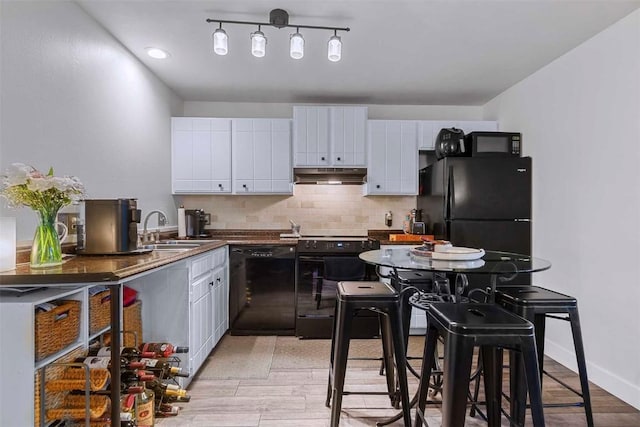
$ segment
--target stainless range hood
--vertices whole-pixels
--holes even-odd
[[[366,182],[367,168],[294,168],[294,184],[325,184],[348,185],[360,185]]]

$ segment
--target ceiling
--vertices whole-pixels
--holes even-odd
[[[327,0],[320,1],[286,0],[153,1],[76,0],[80,5],[185,101],[323,103],[422,105],[482,105],[503,91],[601,31],[640,6],[640,0]],[[270,9],[286,9],[291,24],[352,28],[350,32],[339,32],[343,45],[341,62],[327,61],[327,43],[332,31],[299,29],[305,39],[305,57],[299,60],[289,58],[289,35],[295,31],[291,28],[261,27],[268,40],[266,57],[256,58],[250,54],[250,33],[256,30],[255,26],[228,24],[223,26],[229,37],[229,54],[223,57],[213,53],[211,35],[218,25],[206,23],[205,18],[259,22],[268,22]],[[172,55],[166,60],[155,60],[145,54],[146,47],[161,47]]]

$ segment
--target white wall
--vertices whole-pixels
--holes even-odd
[[[425,106],[407,105],[383,105],[372,104],[368,105],[368,119],[377,119],[430,120],[481,120],[483,112],[482,106],[445,106],[429,105]],[[292,118],[292,105],[307,105],[305,104],[275,103],[240,103],[218,102],[199,102],[185,101],[184,106],[184,116],[203,117],[241,117],[264,118]]]
[[[128,51],[74,3],[66,1],[20,2],[3,1],[0,20],[1,52],[0,168],[4,172],[9,164],[16,162],[27,163],[45,172],[52,166],[57,175],[77,175],[86,186],[89,198],[137,197],[143,213],[158,208],[169,213],[172,224],[176,223],[175,205],[170,192],[170,116],[182,114],[182,101],[162,83]],[[32,240],[37,215],[27,208],[17,210],[3,211],[3,215],[17,216],[18,240]],[[150,224],[157,224],[154,217]]]
[[[548,272],[538,274],[535,281],[540,285],[575,296],[578,300],[590,380],[634,406],[640,408],[640,11],[636,11],[492,100],[485,107],[485,118],[498,119],[503,130],[522,131],[525,154],[533,156],[533,243],[534,255],[548,259],[554,264]],[[546,353],[553,358],[576,369],[569,324],[548,320]]]

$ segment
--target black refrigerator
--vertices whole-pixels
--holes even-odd
[[[417,208],[422,210],[423,216],[428,232],[434,234],[436,238],[450,241],[455,245],[531,255],[531,213],[532,161],[530,157],[446,157],[433,163],[420,171],[420,193],[417,199]],[[517,279],[515,284],[531,283],[529,277],[523,277]]]

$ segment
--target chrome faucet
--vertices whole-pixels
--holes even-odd
[[[143,242],[148,242],[151,240],[150,235],[147,230],[148,220],[152,214],[157,213],[158,215],[158,226],[162,226],[166,225],[167,219],[166,215],[163,211],[159,210],[152,210],[145,216],[143,230],[142,238]],[[157,232],[154,240],[159,240],[159,232]]]

